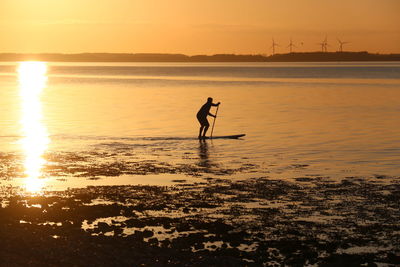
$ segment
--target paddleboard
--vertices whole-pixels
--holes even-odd
[[[241,137],[243,137],[246,135],[244,134],[237,134],[239,135],[235,135],[219,136],[212,136],[211,138],[209,137],[205,137],[205,139],[237,139]]]

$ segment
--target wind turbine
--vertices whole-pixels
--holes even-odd
[[[327,52],[327,48],[329,45],[327,41],[327,35],[324,40],[324,44],[325,52]]]
[[[317,44],[321,45],[321,52],[324,52],[325,44],[326,43],[321,42],[323,43],[319,43]]]
[[[288,46],[290,48],[290,52],[291,54],[293,49],[291,48],[296,47],[292,41],[292,37],[290,40],[290,42]]]
[[[321,44],[321,51],[323,52],[327,52],[327,46],[329,46],[327,42],[327,38],[326,36],[322,43],[318,43],[320,46]]]
[[[351,43],[349,42],[344,42],[337,38],[338,41],[340,45],[339,47],[339,51],[342,52],[343,52],[343,45],[346,44]]]
[[[275,53],[275,47],[280,45],[276,43],[275,42],[273,38],[272,41],[272,47],[271,45],[272,51],[272,55],[276,54]]]

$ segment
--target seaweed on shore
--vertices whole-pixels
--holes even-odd
[[[0,256],[5,266],[31,265],[86,266],[237,266],[324,265],[328,266],[345,265],[400,264],[400,226],[397,221],[400,216],[400,184],[396,178],[388,182],[371,181],[354,178],[349,178],[338,183],[326,182],[322,179],[306,180],[301,184],[263,178],[238,181],[211,179],[204,183],[190,184],[178,184],[172,187],[158,186],[122,186],[90,187],[59,192],[47,192],[42,196],[2,194],[0,213],[0,234],[3,244]]]

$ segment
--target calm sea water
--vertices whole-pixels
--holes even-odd
[[[46,166],[45,160],[69,153],[82,156],[101,151],[104,155],[91,156],[91,162],[100,164],[110,157],[117,158],[165,162],[171,164],[197,164],[201,163],[233,169],[251,165],[245,172],[238,171],[230,176],[236,178],[265,176],[289,179],[306,176],[320,176],[338,179],[349,176],[371,177],[375,175],[400,176],[400,62],[348,63],[214,63],[44,63],[40,64],[14,63],[0,63],[0,144],[3,168],[1,174],[5,181],[18,180],[7,172],[4,166],[24,165],[25,176],[29,175],[26,162],[28,157],[42,159],[35,164]],[[247,134],[242,140],[217,140],[200,143],[194,138],[198,133],[198,123],[195,117],[196,112],[209,96],[221,104],[215,124],[214,135]],[[131,183],[125,176],[124,180],[105,178],[96,183]],[[47,167],[36,169],[36,176],[52,177]],[[158,182],[162,181],[162,175],[158,175]],[[80,179],[76,184],[85,184]]]

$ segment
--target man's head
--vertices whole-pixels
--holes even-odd
[[[211,102],[212,104],[213,98],[209,97],[208,97],[207,102]]]

